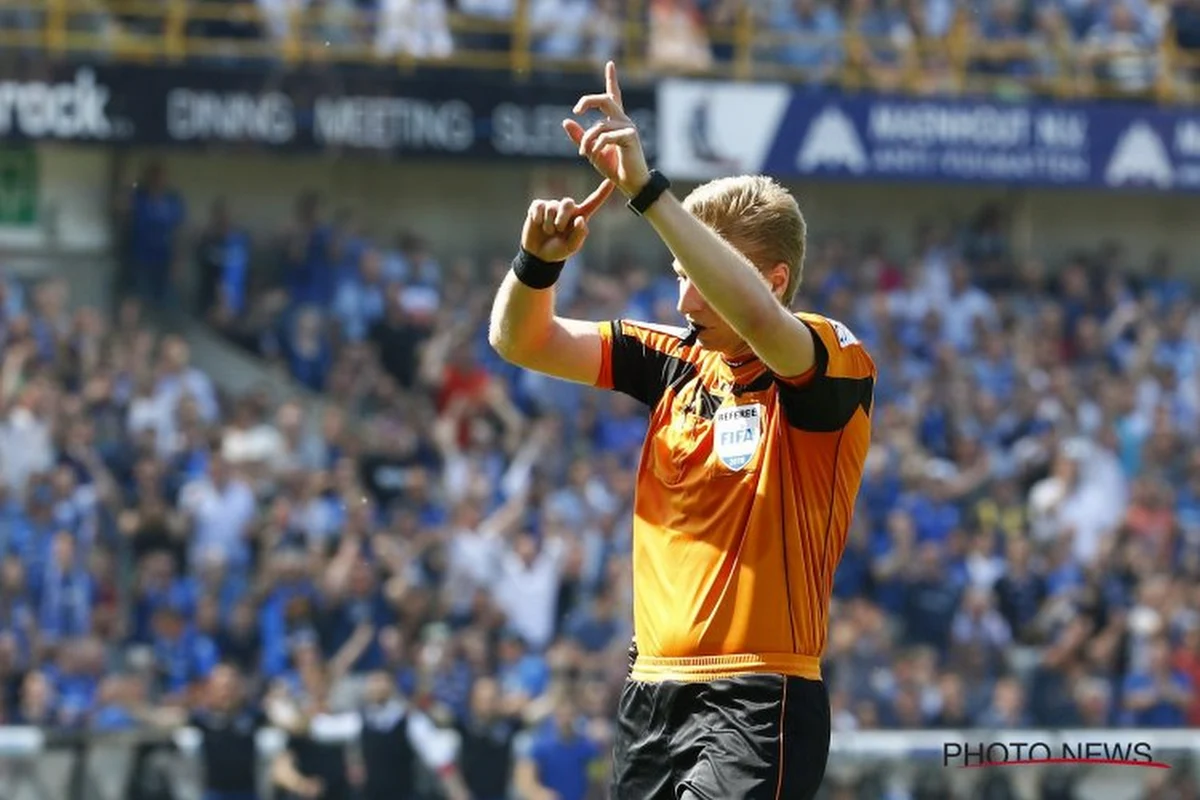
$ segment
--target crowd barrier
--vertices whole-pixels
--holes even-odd
[[[1039,799],[1041,782],[1051,773],[1074,782],[1074,796],[1094,800],[1138,800],[1147,789],[1165,782],[1197,777],[1196,756],[1200,751],[1200,729],[992,730],[973,729],[839,732],[833,736],[827,781],[830,786],[864,780],[894,791],[938,782],[952,787],[956,797],[975,797],[981,784],[1003,774],[1023,799]],[[200,800],[202,772],[198,759],[199,732],[185,728],[169,733],[144,732],[104,734],[50,733],[34,728],[0,727],[0,796],[7,800],[138,800],[165,797],[175,800]],[[286,738],[279,730],[265,729],[258,738],[266,794],[265,771],[271,756],[283,746]],[[345,730],[334,730],[316,738],[345,739]],[[167,786],[173,794],[159,795]]]

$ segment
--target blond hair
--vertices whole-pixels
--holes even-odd
[[[806,239],[806,224],[797,202],[787,189],[767,176],[738,176],[718,179],[699,186],[686,197],[683,204],[688,211],[715,231],[750,260],[761,271],[766,271],[781,263],[787,264],[789,272],[788,282],[781,299],[785,306],[790,306],[802,281]]]

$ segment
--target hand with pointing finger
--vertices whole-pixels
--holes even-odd
[[[605,115],[605,119],[586,130],[575,120],[564,120],[563,127],[567,134],[597,171],[629,197],[635,197],[649,180],[649,170],[636,126],[625,112],[615,64],[611,61],[606,64],[606,93],[583,96],[572,110],[578,115],[594,109]]]
[[[582,204],[577,204],[573,199],[551,200],[536,200],[531,204],[522,230],[521,245],[525,251],[546,262],[561,262],[573,255],[581,248],[588,234],[588,220],[604,203],[613,192],[614,184],[606,179]]]

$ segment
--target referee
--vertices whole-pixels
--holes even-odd
[[[186,726],[196,729],[202,737],[200,750],[204,777],[203,800],[258,800],[257,779],[258,756],[256,738],[259,731],[268,725],[264,713],[246,705],[241,677],[233,667],[223,664],[214,668],[208,680],[206,706],[191,713],[179,708],[150,709],[139,712],[138,717],[155,727],[171,730]]]
[[[613,800],[810,800],[819,789],[827,765],[831,727],[829,701],[821,672],[835,572],[843,553],[869,446],[876,365],[849,328],[834,319],[790,309],[802,278],[807,226],[797,203],[784,187],[762,175],[713,180],[679,201],[665,176],[648,168],[636,126],[624,111],[615,65],[607,64],[606,92],[581,98],[573,113],[598,112],[604,118],[586,131],[575,119],[564,121],[564,131],[605,180],[588,200],[533,201],[527,213],[518,254],[493,303],[489,341],[502,357],[521,367],[631,396],[651,409],[636,479],[633,521],[634,662],[620,699],[614,750]],[[628,208],[651,225],[673,254],[683,329],[629,320],[594,322],[557,316],[553,288],[565,261],[584,246],[589,219],[616,187],[629,199]]]

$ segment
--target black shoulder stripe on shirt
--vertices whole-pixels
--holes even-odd
[[[678,357],[651,348],[635,337],[624,334],[619,321],[613,321],[612,359],[612,376],[614,389],[630,396],[651,407],[657,405],[667,387],[684,382],[695,373],[695,366]]]
[[[780,399],[787,423],[800,430],[817,433],[841,431],[860,407],[868,416],[871,411],[874,383],[874,378],[839,378],[817,377],[810,383],[800,387],[791,387],[780,383]]]
[[[786,418],[791,427],[810,432],[834,432],[844,427],[860,407],[869,415],[871,410],[875,380],[871,377],[857,378],[827,377],[829,355],[824,342],[814,330],[816,373],[810,381],[798,387],[779,381],[780,401]]]

